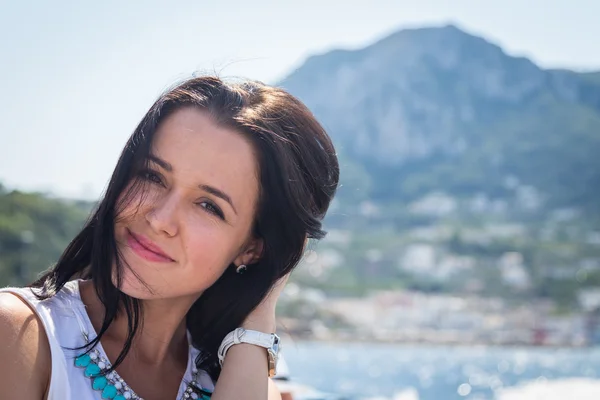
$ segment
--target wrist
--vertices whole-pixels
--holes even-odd
[[[274,315],[271,317],[263,317],[257,318],[250,315],[241,325],[241,327],[248,330],[253,330],[266,333],[274,333],[276,330],[276,320]]]
[[[262,347],[262,350],[267,357],[268,364],[269,378],[275,375],[280,346],[280,338],[274,333],[267,333],[257,330],[240,327],[226,335],[221,344],[217,352],[220,365],[223,367],[226,355],[231,347],[245,343],[255,347]],[[258,325],[251,325],[254,327],[263,326],[263,324]],[[247,345],[240,348],[249,348]]]

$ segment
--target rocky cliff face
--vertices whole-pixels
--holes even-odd
[[[590,195],[587,187],[594,182],[600,186],[600,81],[597,74],[581,74],[564,70],[544,70],[526,58],[509,56],[499,46],[451,26],[403,30],[360,50],[338,50],[312,57],[279,84],[304,100],[330,132],[343,156],[370,176],[375,194],[390,190],[397,195],[422,194],[440,185],[448,192],[501,192],[502,182],[509,177],[537,188],[554,199],[557,191],[569,190],[565,183],[573,184],[579,198]],[[589,170],[584,180],[576,178],[582,168]],[[572,196],[565,196],[557,205],[573,200]],[[421,182],[416,190],[414,184],[405,185],[416,179]]]

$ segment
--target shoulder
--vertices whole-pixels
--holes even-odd
[[[49,383],[51,364],[51,357],[50,348],[43,324],[26,302],[12,293],[0,293],[0,342],[0,366],[0,397],[5,398],[14,396],[25,399],[42,399]]]

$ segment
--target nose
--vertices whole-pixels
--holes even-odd
[[[166,235],[170,237],[174,236],[178,233],[177,208],[178,199],[176,195],[171,193],[151,200],[152,202],[145,216],[146,220],[155,233]]]

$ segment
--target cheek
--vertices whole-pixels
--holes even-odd
[[[217,280],[230,264],[235,256],[230,236],[220,232],[218,233],[211,232],[207,229],[197,229],[189,238],[185,243],[186,263],[186,268],[193,273],[199,273],[207,277],[216,277],[213,279]]]

